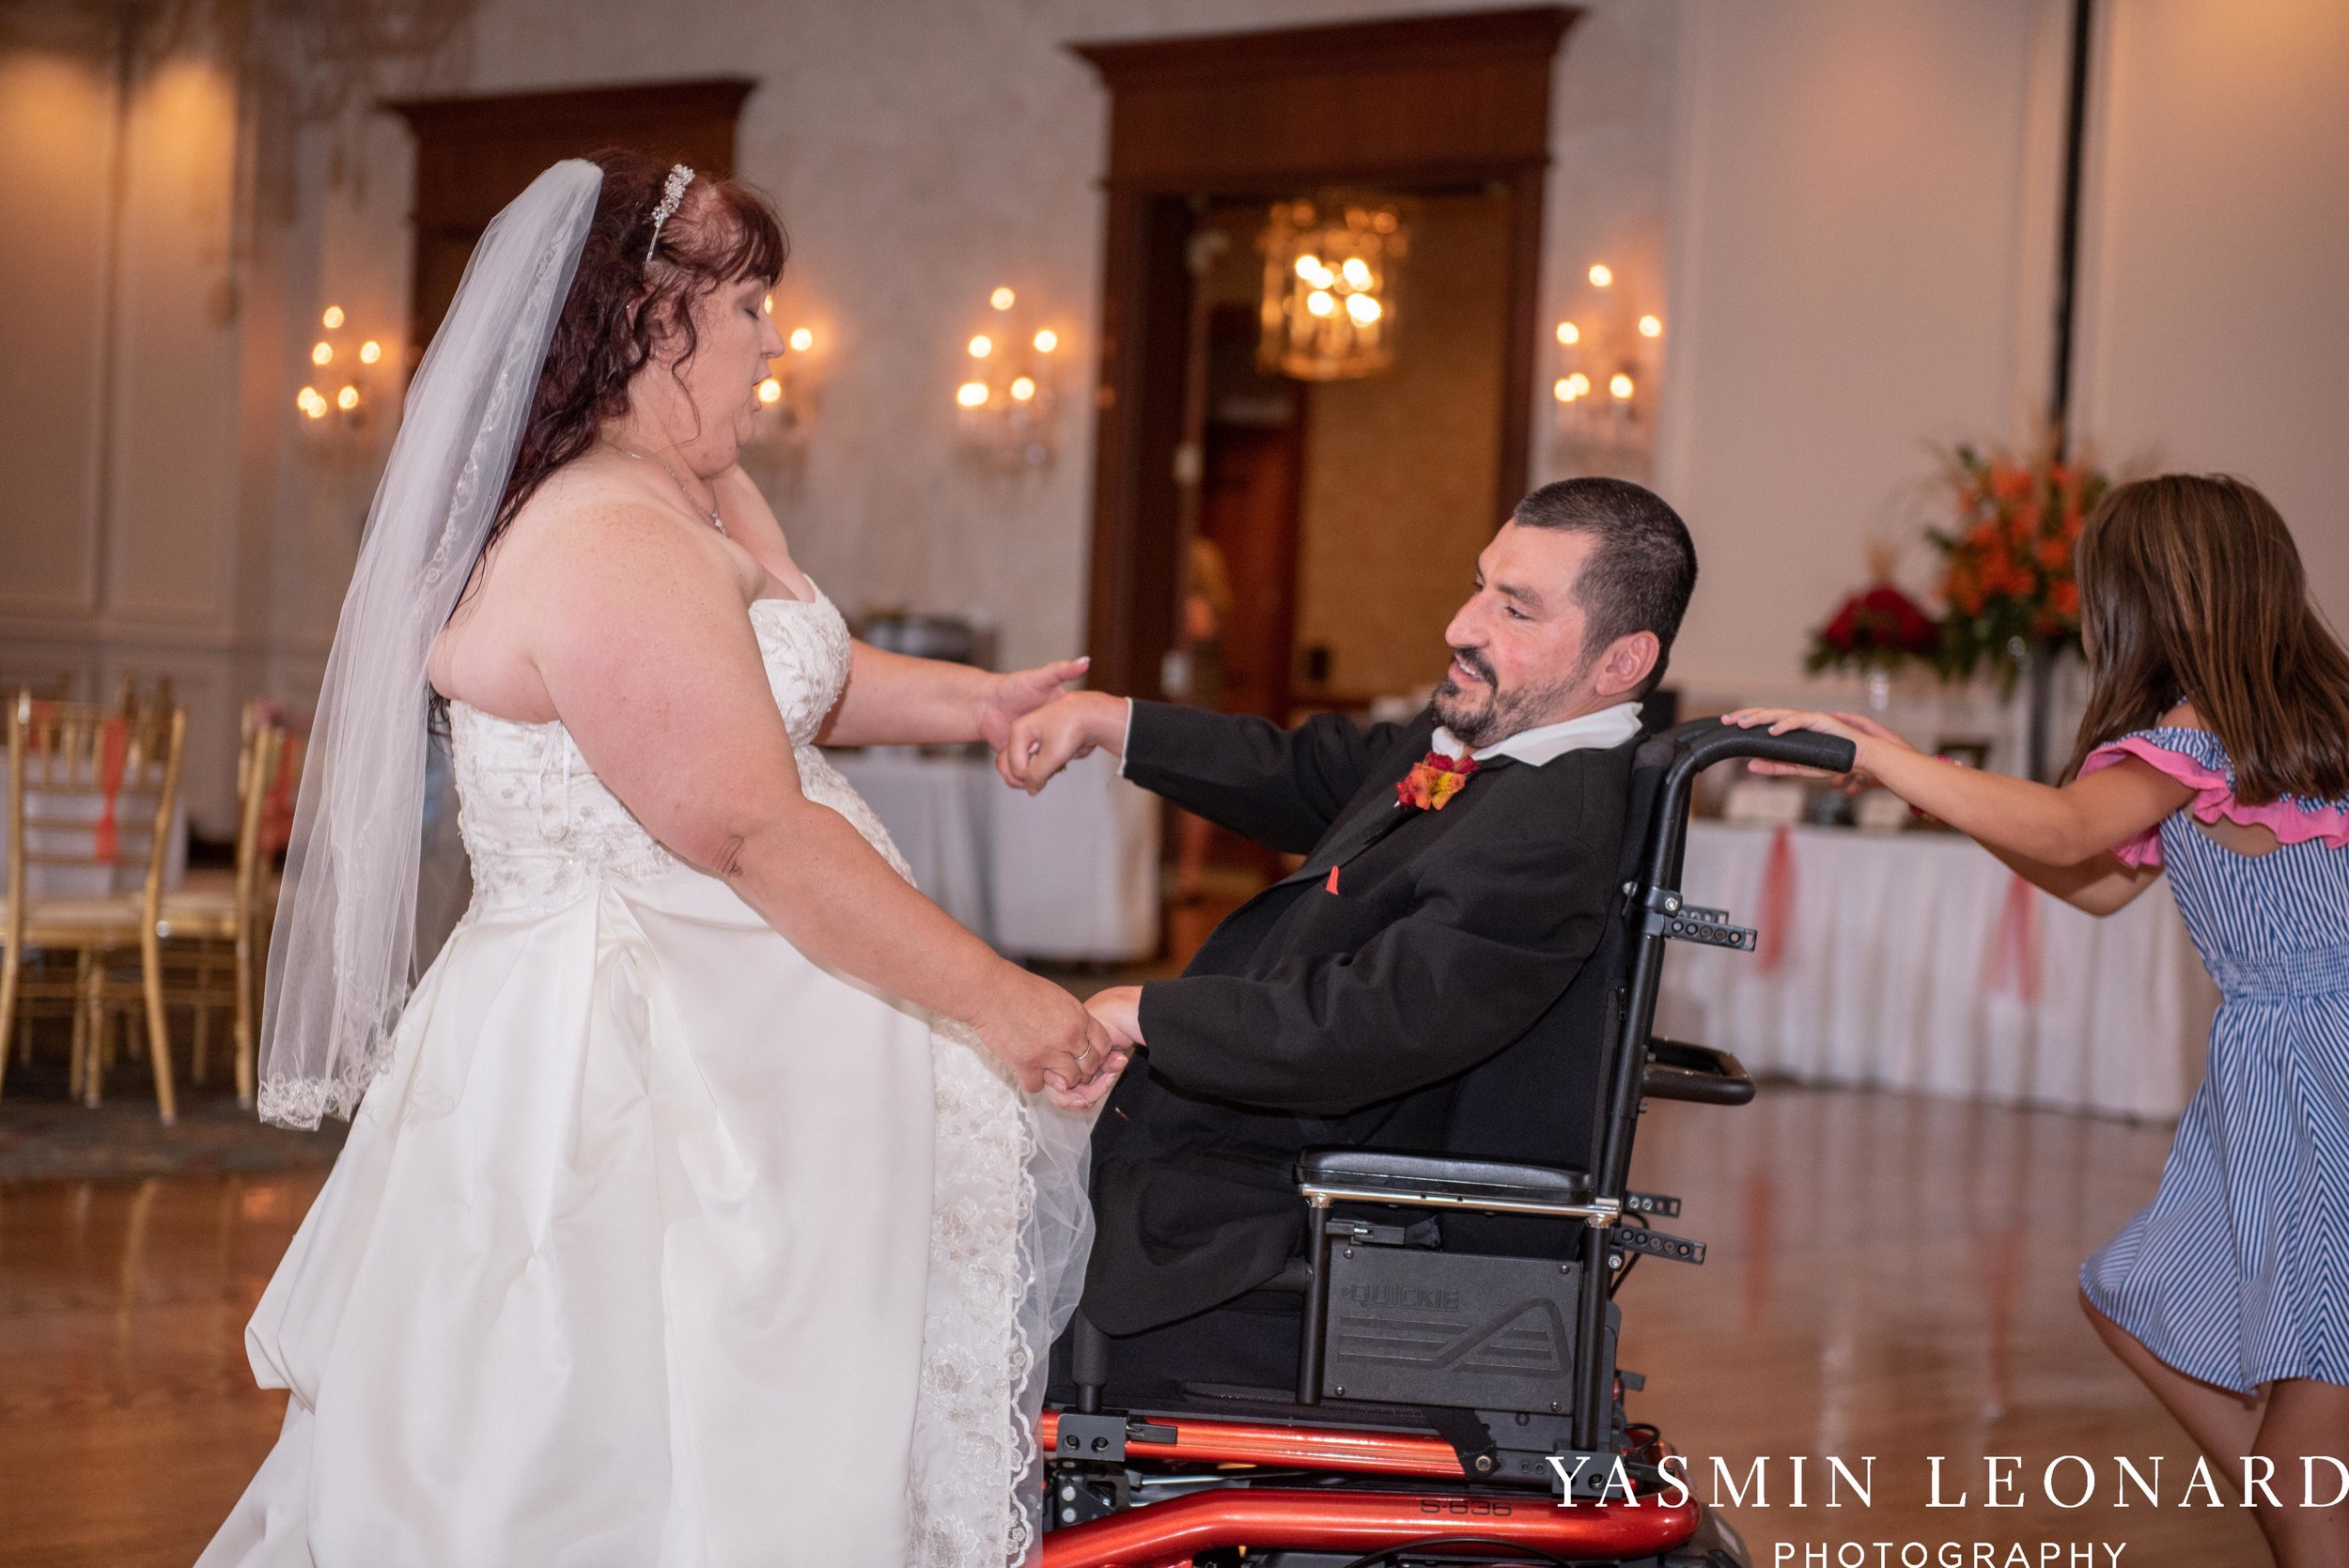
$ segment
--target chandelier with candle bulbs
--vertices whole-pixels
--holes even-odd
[[[1392,364],[1395,273],[1408,247],[1408,231],[1395,203],[1381,198],[1340,194],[1274,202],[1259,244],[1266,261],[1260,312],[1259,364],[1266,370],[1310,382],[1357,379],[1381,371]]]

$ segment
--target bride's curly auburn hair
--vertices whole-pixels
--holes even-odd
[[[530,417],[484,549],[485,553],[547,478],[593,446],[602,425],[627,411],[629,385],[661,349],[676,367],[690,360],[697,346],[692,308],[712,291],[741,280],[779,281],[790,251],[787,236],[768,197],[740,181],[697,174],[687,187],[677,210],[655,234],[653,221],[671,165],[643,152],[613,148],[591,156],[604,174],[590,226],[535,391]]]

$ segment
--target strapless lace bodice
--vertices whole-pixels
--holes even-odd
[[[449,706],[454,773],[460,804],[459,823],[472,865],[476,908],[552,908],[604,879],[642,880],[663,875],[681,864],[599,780],[561,721],[532,723],[502,719],[455,700]],[[871,810],[827,761],[814,740],[848,678],[851,642],[845,619],[819,589],[814,600],[761,598],[748,608],[770,687],[793,742],[804,795],[841,813],[901,872],[907,867]]]

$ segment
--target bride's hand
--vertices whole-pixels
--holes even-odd
[[[1107,1069],[1117,1044],[1108,1031],[1073,997],[1055,984],[1007,965],[1011,977],[991,1015],[972,1020],[985,1046],[1008,1067],[1022,1089],[1033,1093],[1054,1081],[1072,1088],[1085,1085]]]
[[[1066,684],[1081,678],[1089,666],[1089,658],[1079,658],[1003,675],[995,678],[982,706],[978,724],[980,735],[992,751],[1001,753],[1009,745],[1016,722],[1061,694]]]

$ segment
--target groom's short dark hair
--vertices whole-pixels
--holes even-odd
[[[1692,541],[1683,520],[1663,499],[1635,483],[1610,477],[1579,477],[1544,485],[1520,501],[1512,518],[1519,526],[1592,534],[1597,541],[1579,576],[1575,596],[1587,619],[1585,657],[1595,656],[1617,639],[1641,629],[1655,633],[1659,644],[1658,660],[1641,694],[1659,685],[1696,582],[1698,567]]]

